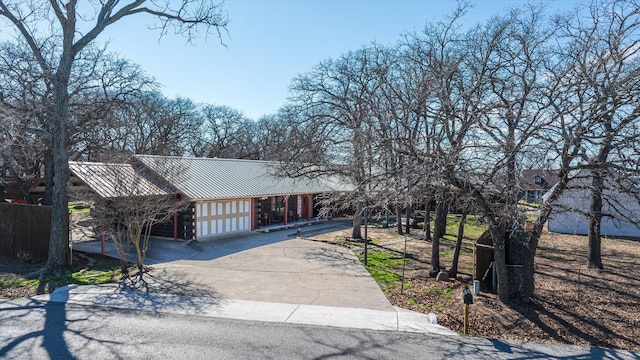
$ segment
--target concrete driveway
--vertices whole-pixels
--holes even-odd
[[[296,237],[296,229],[267,233],[252,233],[187,243],[153,238],[147,256],[147,264],[153,265],[152,276],[178,279],[175,283],[191,288],[203,288],[221,298],[267,302],[345,307],[390,311],[394,309],[375,282],[361,264],[351,250],[338,246],[304,239],[304,232],[333,231],[346,225],[339,223],[326,223],[302,228],[302,237]],[[100,252],[100,243],[96,241],[74,243],[74,249],[92,252]],[[114,255],[113,245],[108,244],[107,253]]]

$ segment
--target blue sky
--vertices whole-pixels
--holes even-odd
[[[375,41],[384,44],[395,43],[403,32],[421,31],[428,21],[437,21],[453,11],[457,5],[456,1],[416,0],[227,0],[223,6],[230,19],[228,34],[224,38],[225,47],[214,37],[196,40],[195,45],[186,44],[185,39],[172,34],[159,40],[159,32],[147,29],[148,17],[137,16],[115,24],[99,37],[101,41],[109,40],[111,50],[138,64],[161,84],[163,93],[170,98],[178,96],[191,98],[194,102],[229,106],[243,112],[247,117],[256,120],[262,116],[276,111],[285,103],[291,79],[298,74],[311,70],[313,66],[324,59],[337,57],[341,54]],[[469,25],[484,20],[512,6],[522,6],[524,1],[499,1],[477,0],[471,2],[473,7],[465,19]],[[552,8],[563,10],[571,9],[577,1],[557,0],[545,2]]]

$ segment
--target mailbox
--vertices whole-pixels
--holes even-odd
[[[473,296],[469,288],[468,287],[464,289],[463,290],[463,300],[464,304],[473,304]]]

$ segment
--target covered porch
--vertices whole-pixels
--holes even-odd
[[[253,199],[254,207],[254,215],[253,230],[264,229],[270,227],[279,226],[290,227],[291,224],[303,223],[307,223],[311,221],[313,217],[313,194],[293,194],[291,195],[282,195],[257,198]]]

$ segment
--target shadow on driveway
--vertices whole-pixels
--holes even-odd
[[[208,238],[196,241],[187,242],[180,240],[176,241],[172,239],[151,237],[144,264],[151,265],[165,263],[180,260],[211,260],[244,251],[289,240],[298,234],[298,228],[290,229],[267,233],[257,232],[240,233]],[[333,221],[300,228],[303,234],[309,232],[317,233],[334,231],[351,227],[348,222]],[[101,253],[101,240],[96,240],[75,242],[72,249],[89,253]],[[107,239],[105,255],[115,258],[119,258],[112,242]],[[135,255],[132,251],[130,257]]]

